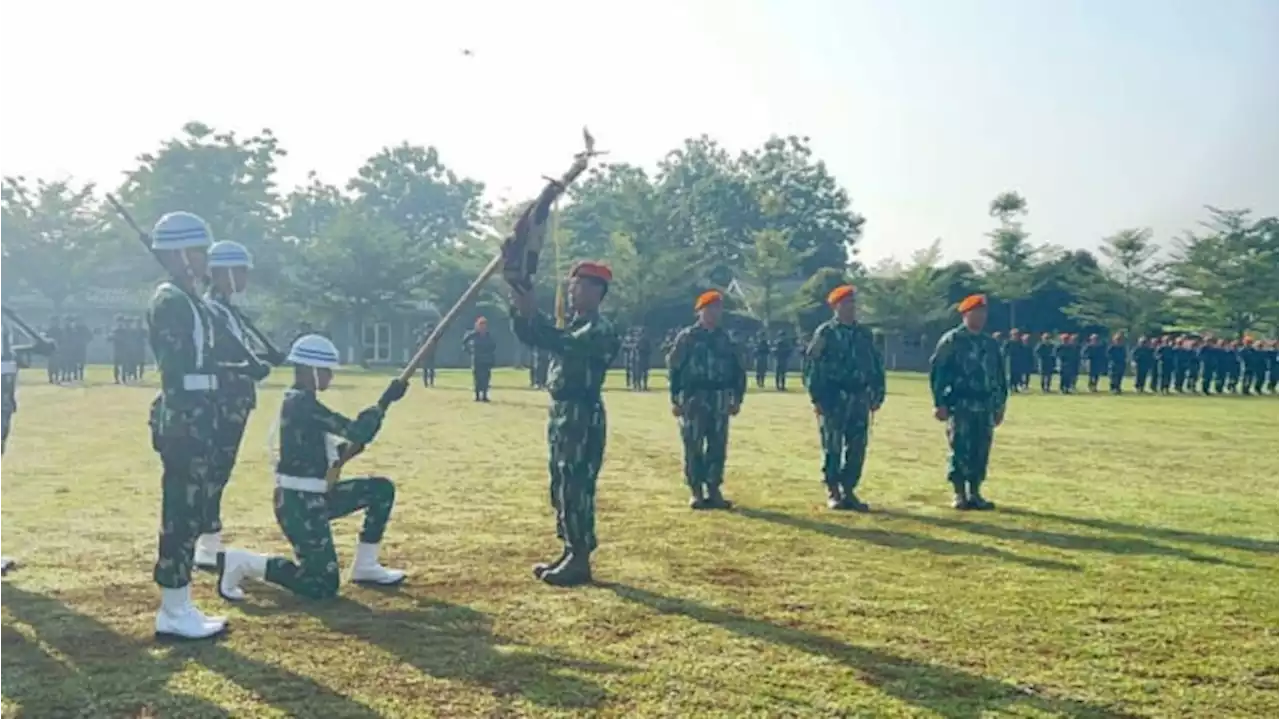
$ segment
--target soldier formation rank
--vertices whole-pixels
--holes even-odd
[[[720,326],[723,298],[718,291],[709,291],[698,297],[695,303],[699,321],[677,333],[667,359],[672,414],[678,418],[683,445],[685,479],[691,493],[690,507],[694,509],[728,509],[732,504],[724,498],[721,490],[727,453],[729,418],[739,413],[746,389],[746,373],[741,354]]]
[[[884,402],[886,390],[885,373],[881,352],[875,347],[871,331],[856,322],[856,290],[851,284],[835,288],[826,299],[835,316],[818,327],[806,351],[805,383],[818,421],[823,454],[823,481],[827,489],[828,505],[831,509],[861,511],[866,512],[869,507],[855,495],[864,466],[871,418]]]
[[[548,433],[551,502],[556,514],[557,534],[564,547],[558,560],[535,566],[535,576],[546,583],[565,587],[591,581],[590,554],[596,549],[595,514],[596,481],[601,467],[606,441],[606,415],[601,390],[608,369],[621,349],[621,341],[612,325],[599,314],[599,305],[607,293],[613,275],[606,265],[581,261],[571,270],[568,292],[572,317],[564,329],[557,328],[551,319],[538,312],[532,290],[512,284],[512,329],[520,341],[550,355],[547,386],[551,399]]]
[[[466,333],[462,339],[463,348],[470,354],[475,398],[476,402],[489,402],[489,392],[493,367],[496,363],[496,342],[488,330],[487,318],[481,317],[475,321],[474,328]]]
[[[340,360],[334,343],[319,335],[305,335],[295,341],[286,360],[294,366],[294,381],[286,392],[273,433],[278,442],[274,503],[277,522],[293,548],[296,561],[231,548],[223,555],[218,585],[219,595],[231,602],[245,598],[241,583],[247,579],[270,582],[308,599],[326,599],[338,594],[340,576],[330,522],[363,509],[365,513],[351,573],[351,582],[381,585],[400,584],[405,578],[405,572],[384,568],[378,561],[379,546],[395,502],[395,485],[386,477],[366,477],[330,482],[325,476],[343,451],[342,440],[364,446],[373,441],[381,427],[385,408],[404,396],[407,384],[393,379],[377,404],[349,419],[323,406],[317,394],[327,389]]]
[[[957,306],[963,317],[962,324],[941,336],[931,361],[930,382],[936,418],[947,423],[947,435],[951,450],[947,477],[954,490],[953,506],[957,509],[991,510],[995,505],[982,497],[980,489],[985,478],[995,428],[1003,422],[1008,394],[1008,389],[999,346],[996,340],[982,332],[986,322],[987,302],[985,295],[971,295]]]

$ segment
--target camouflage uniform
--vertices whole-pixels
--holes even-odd
[[[492,370],[496,362],[496,341],[488,331],[469,330],[462,338],[464,348],[468,351],[471,357],[471,365],[473,377],[473,384],[476,401],[489,401],[488,396],[490,385]]]
[[[971,332],[962,325],[947,332],[939,341],[931,361],[930,381],[934,406],[947,409],[947,435],[951,450],[947,477],[956,492],[958,507],[990,508],[991,504],[981,499],[980,487],[985,479],[995,426],[1004,415],[1008,394],[1005,376],[1000,365],[999,349],[994,340],[985,334]],[[968,498],[966,503],[959,503],[960,498]]]
[[[771,346],[767,333],[762,330],[756,335],[753,345],[753,354],[756,384],[758,388],[763,388],[768,371],[769,358],[771,351]]]
[[[606,441],[606,414],[601,391],[608,370],[620,351],[620,338],[610,323],[597,313],[575,316],[564,329],[557,328],[551,319],[541,314],[526,318],[512,311],[512,331],[523,342],[550,354],[547,387],[551,397],[547,434],[549,449],[550,500],[556,513],[557,535],[565,545],[565,555],[576,553],[584,557],[596,549],[595,514],[596,482],[602,463]]]
[[[789,363],[795,347],[794,340],[784,332],[780,331],[771,344],[771,349],[774,359],[774,372],[775,390],[785,391]]]
[[[1040,379],[1040,388],[1043,394],[1052,390],[1052,380],[1056,366],[1056,350],[1050,339],[1045,335],[1037,345],[1034,352],[1038,363],[1038,372]]]
[[[886,381],[882,355],[875,347],[872,332],[860,324],[843,324],[833,317],[818,327],[806,351],[805,383],[812,403],[820,411],[819,425],[823,456],[823,476],[832,508],[865,510],[867,506],[857,499],[855,492],[863,472],[872,408],[879,408],[885,399]]]
[[[642,391],[647,391],[652,357],[652,344],[645,327],[639,327],[634,339],[632,362],[632,381],[635,389]]]
[[[424,387],[433,387],[436,379],[436,360],[434,349],[421,360],[422,382]],[[419,334],[418,343],[419,348],[422,345],[435,329],[435,325],[426,325]]]
[[[195,544],[205,521],[205,505],[210,494],[215,462],[214,439],[217,427],[215,392],[217,385],[214,333],[215,321],[208,306],[197,297],[166,281],[157,288],[148,311],[150,343],[161,375],[161,390],[151,408],[152,443],[162,460],[162,512],[157,561],[153,573],[156,584],[172,590],[186,586],[190,582]]]
[[[1139,339],[1138,345],[1133,352],[1133,361],[1135,369],[1135,387],[1138,392],[1145,392],[1148,387],[1148,381],[1150,378],[1150,388],[1154,391],[1157,387],[1157,383],[1152,371],[1156,368],[1155,350],[1148,339],[1144,337]]]
[[[1090,392],[1098,392],[1101,377],[1107,374],[1108,362],[1107,347],[1100,342],[1096,336],[1090,338],[1089,344],[1083,349],[1088,361],[1088,388]]]
[[[381,541],[396,499],[394,483],[384,477],[356,478],[338,481],[326,492],[303,488],[306,483],[323,485],[326,472],[343,448],[329,437],[336,436],[363,445],[371,443],[380,428],[383,413],[376,408],[366,409],[353,421],[324,407],[313,390],[294,387],[286,391],[279,418],[279,454],[274,504],[277,522],[292,546],[296,562],[279,556],[266,559],[265,579],[304,597],[315,599],[331,598],[339,592],[339,570],[330,521],[364,509],[365,515],[359,538],[360,543],[376,545]]]
[[[1106,357],[1108,369],[1109,391],[1116,394],[1121,393],[1123,380],[1128,366],[1128,349],[1122,338],[1118,338],[1109,346]]]
[[[720,495],[726,458],[730,414],[732,407],[741,405],[746,389],[746,372],[739,353],[722,328],[708,329],[697,324],[679,331],[667,359],[670,399],[673,406],[680,408],[679,423],[684,451],[684,469],[686,482],[693,495],[693,508],[702,508],[709,497],[717,507],[727,504]]]

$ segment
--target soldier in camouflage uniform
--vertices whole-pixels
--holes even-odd
[[[633,329],[628,329],[621,333],[621,342],[619,358],[624,370],[624,379],[626,387],[633,390],[635,389],[634,368],[633,353],[634,355],[634,336]]]
[[[519,339],[551,354],[547,385],[551,398],[548,427],[550,496],[557,520],[557,535],[565,545],[558,560],[534,566],[534,576],[546,583],[563,587],[591,581],[590,554],[596,549],[595,514],[596,482],[603,458],[606,441],[606,414],[601,391],[607,372],[619,352],[621,341],[613,326],[598,311],[613,276],[607,265],[582,261],[571,269],[568,290],[572,318],[564,329],[557,328],[551,319],[538,312],[533,291],[512,290],[512,329]]]
[[[195,544],[205,522],[205,506],[216,458],[214,447],[218,412],[216,397],[220,369],[214,331],[217,320],[206,303],[195,293],[195,283],[205,275],[211,234],[203,219],[184,211],[163,215],[152,232],[153,253],[174,279],[157,286],[148,311],[150,342],[161,376],[161,390],[151,409],[152,444],[162,461],[162,506],[157,558],[152,577],[162,589],[162,604],[156,619],[156,635],[163,638],[200,639],[215,636],[225,630],[226,618],[205,616],[191,604],[190,584]],[[256,362],[241,362],[237,369],[255,379],[266,376],[267,368]]]
[[[34,343],[14,346],[9,325],[4,325],[0,330],[0,396],[0,418],[2,425],[0,436],[0,455],[7,447],[7,439],[11,430],[12,415],[17,411],[16,388],[19,368],[29,367],[29,357],[31,353],[49,356],[56,350],[53,343],[43,338],[36,337]],[[16,565],[13,559],[4,556],[0,561],[0,574],[5,574]]]
[[[1135,389],[1140,393],[1147,391],[1149,379],[1151,389],[1155,391],[1157,384],[1153,370],[1156,366],[1155,350],[1150,339],[1144,336],[1138,339],[1138,343],[1133,352],[1133,362],[1135,370]]]
[[[46,363],[48,383],[53,384],[60,383],[63,378],[63,368],[66,351],[64,344],[66,333],[60,316],[52,316],[45,334],[55,348]]]
[[[771,346],[767,331],[762,328],[756,335],[752,345],[756,382],[757,388],[763,388],[768,371],[769,358],[771,353]]]
[[[487,319],[480,316],[475,322],[474,329],[467,332],[462,339],[463,348],[470,354],[475,401],[480,402],[489,402],[489,392],[492,370],[496,362],[496,342],[488,330]]]
[[[1128,350],[1123,333],[1117,333],[1113,336],[1111,345],[1107,348],[1107,357],[1109,385],[1109,391],[1114,394],[1120,394],[1122,390],[1122,384],[1128,365]]]
[[[739,352],[732,344],[727,333],[719,326],[723,307],[723,295],[713,289],[699,296],[694,305],[698,318],[696,323],[680,331],[667,358],[671,412],[678,419],[683,443],[685,479],[691,494],[690,507],[694,509],[728,509],[732,504],[723,497],[721,489],[726,458],[730,417],[738,414],[746,389],[746,371]]]
[[[1052,380],[1056,366],[1056,350],[1052,341],[1051,333],[1046,332],[1041,335],[1040,340],[1035,349],[1035,355],[1038,365],[1038,372],[1040,380],[1040,388],[1043,394],[1052,391]]]
[[[1088,363],[1088,388],[1090,392],[1096,393],[1099,388],[1100,379],[1107,373],[1107,348],[1101,342],[1097,334],[1091,334],[1084,349],[1084,353]]]
[[[353,583],[387,586],[400,584],[406,577],[403,571],[384,568],[378,561],[379,547],[395,502],[395,485],[386,477],[363,477],[329,482],[325,475],[344,450],[343,440],[364,446],[373,441],[381,426],[385,409],[404,395],[408,383],[393,379],[376,405],[363,410],[353,421],[331,410],[318,400],[318,393],[326,390],[339,363],[338,351],[331,341],[318,335],[305,335],[294,342],[287,360],[294,365],[294,382],[285,393],[272,441],[278,440],[274,502],[277,522],[292,546],[296,560],[229,548],[222,557],[218,586],[221,597],[233,602],[245,598],[240,584],[246,579],[271,582],[305,598],[319,600],[336,597],[341,582],[330,522],[363,509],[364,517],[350,577]]]
[[[774,359],[774,371],[775,391],[786,391],[786,382],[790,360],[795,350],[795,343],[791,336],[784,330],[780,330],[771,344],[771,349]]]
[[[421,363],[422,379],[423,387],[433,387],[436,377],[436,365],[435,348],[423,358]],[[419,348],[434,331],[436,326],[429,323],[425,325],[420,333],[417,344]]]
[[[947,435],[951,450],[947,477],[954,490],[953,506],[957,509],[991,510],[995,505],[981,496],[980,488],[985,478],[995,428],[1003,422],[1008,394],[1005,377],[999,365],[999,349],[992,338],[982,333],[987,314],[986,295],[970,295],[958,305],[964,324],[946,332],[939,341],[931,362],[930,381],[936,419],[947,422]]]
[[[823,478],[828,494],[828,508],[839,510],[868,511],[869,507],[855,493],[863,471],[871,418],[884,402],[886,387],[883,357],[875,346],[872,331],[856,322],[856,290],[851,284],[835,288],[826,298],[835,315],[816,329],[806,352],[805,382],[819,425],[823,455]]]
[[[636,330],[633,352],[633,381],[638,391],[647,391],[652,357],[652,343],[644,326],[640,326]]]
[[[256,405],[255,380],[233,369],[221,369],[218,374],[218,388],[215,394],[216,424],[213,447],[214,451],[204,503],[204,521],[196,545],[194,560],[196,567],[209,570],[216,569],[217,556],[222,550],[221,500],[233,471],[249,415]],[[231,366],[242,360],[248,337],[241,312],[231,301],[247,289],[249,271],[252,267],[252,259],[245,246],[229,241],[218,241],[209,246],[207,263],[210,277],[210,285],[205,297],[206,304],[219,317],[216,332],[229,332],[231,336],[215,333],[214,356],[221,366]],[[265,355],[254,358],[267,365],[279,365],[285,358]]]

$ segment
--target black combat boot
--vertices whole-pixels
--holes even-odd
[[[866,512],[870,510],[869,505],[861,501],[856,495],[853,487],[846,485],[842,487],[842,503],[841,508],[846,510],[858,512]]]
[[[834,510],[842,509],[841,505],[843,500],[838,485],[831,483],[827,483],[827,505],[829,509]]]
[[[958,483],[953,485],[954,491],[952,507],[957,510],[968,510],[972,508],[968,495],[965,490],[964,485]]]
[[[722,494],[718,484],[713,486],[708,486],[707,497],[704,508],[726,510],[732,508],[732,502],[726,499]]]
[[[698,510],[707,509],[707,501],[704,491],[704,487],[701,483],[691,487],[691,497],[689,501],[689,505],[691,509]]]
[[[589,557],[589,553],[584,551],[580,552],[571,549],[561,563],[545,571],[539,578],[545,583],[555,586],[565,587],[582,585],[592,581]]]
[[[996,505],[982,497],[979,491],[979,486],[975,484],[970,484],[968,496],[969,496],[969,508],[974,510],[983,511],[994,510]]]
[[[533,571],[534,575],[537,579],[541,580],[546,573],[555,569],[561,565],[569,555],[569,548],[565,547],[558,558],[552,562],[546,563],[538,563],[533,566]]]

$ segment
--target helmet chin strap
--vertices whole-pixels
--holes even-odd
[[[235,278],[235,274],[228,268],[228,274],[231,286],[231,294],[237,294],[241,291]]]
[[[316,392],[320,391],[318,380],[318,370],[314,367],[310,367],[313,380],[313,388]]]

